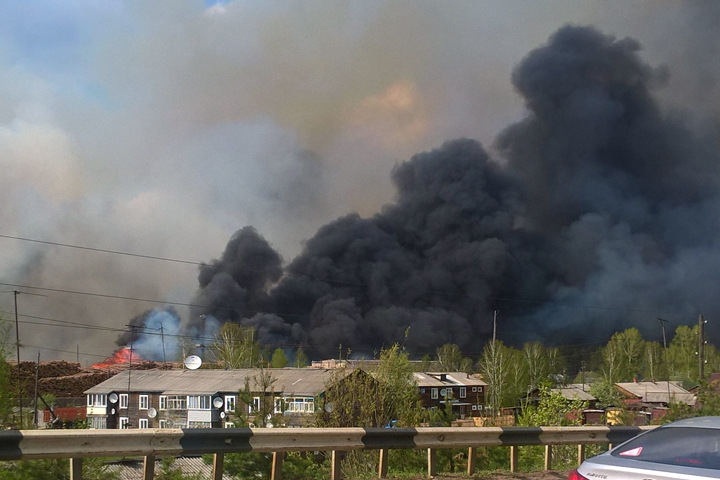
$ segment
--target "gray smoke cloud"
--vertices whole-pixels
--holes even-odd
[[[302,253],[286,266],[286,276],[270,289],[267,298],[254,297],[264,308],[287,320],[286,332],[300,324],[312,353],[331,357],[340,345],[366,355],[397,341],[418,355],[450,341],[475,352],[491,335],[493,312],[499,310],[503,339],[518,342],[538,339],[557,344],[597,335],[604,339],[617,329],[635,326],[655,337],[655,312],[672,312],[680,316],[720,313],[713,300],[718,275],[705,276],[709,266],[693,271],[703,261],[717,267],[718,197],[718,137],[699,138],[679,119],[662,113],[652,93],[667,82],[668,70],[643,63],[636,40],[609,36],[592,27],[565,26],[523,60],[513,72],[512,82],[527,104],[528,116],[502,131],[495,142],[503,162],[491,158],[478,141],[463,139],[447,142],[437,149],[417,155],[392,170],[397,199],[368,219],[352,213],[324,226],[307,242]],[[274,343],[291,345],[301,337],[274,335]],[[214,295],[216,285],[203,284],[201,272],[201,295]],[[260,272],[252,260],[245,273]]]
[[[543,300],[650,310],[684,323],[715,292],[715,231],[714,174],[705,161],[717,151],[720,60],[720,4],[712,1],[654,2],[551,0],[518,4],[504,0],[442,3],[422,0],[369,0],[361,4],[308,0],[279,3],[234,0],[218,3],[178,0],[170,7],[142,1],[100,2],[39,0],[8,5],[0,16],[0,167],[0,260],[5,286],[47,296],[19,296],[21,357],[25,360],[61,358],[91,365],[113,351],[118,329],[155,306],[174,305],[186,332],[211,339],[219,321],[256,321],[268,325],[269,343],[325,344],[354,332],[360,349],[374,350],[382,338],[401,338],[411,322],[410,339],[419,351],[431,348],[428,333],[464,341],[468,352],[482,348],[474,342],[487,336],[489,322],[466,312],[500,309],[500,330],[514,328],[513,319],[527,319],[518,330],[531,337],[544,329],[586,320],[595,327],[633,323],[622,310],[575,309],[535,303]],[[620,39],[630,36],[643,46],[641,67],[630,62],[647,94],[646,125],[636,121],[634,134],[667,139],[657,150],[671,160],[688,151],[674,172],[663,163],[654,177],[636,165],[631,170],[610,166],[596,174],[607,183],[580,181],[595,173],[551,161],[551,150],[582,145],[546,131],[566,126],[603,143],[601,125],[549,116],[561,93],[544,88],[576,88],[569,79],[542,87],[542,68],[514,88],[509,80],[518,61],[564,24],[591,25]],[[445,281],[441,270],[465,271],[441,263],[445,234],[413,233],[424,213],[420,202],[414,210],[389,172],[419,151],[433,157],[447,139],[478,139],[491,164],[512,183],[505,192],[515,197],[499,207],[495,222],[511,218],[513,227],[457,251],[478,259],[501,258],[498,249],[506,248],[510,259],[493,278]],[[220,256],[229,237],[243,225],[252,225],[283,260],[283,274],[308,245],[328,221],[356,211],[355,227],[393,256],[377,260],[367,254],[351,277],[372,277],[365,288],[316,277],[287,287],[295,277],[271,278],[261,293],[238,284],[238,301],[207,290],[207,302],[222,311],[220,320],[196,307],[196,262]],[[574,195],[533,186],[532,159],[576,172],[566,183],[550,171],[551,181],[574,187]],[[470,281],[478,284],[478,298],[438,299],[437,285],[470,290]],[[141,258],[18,240],[8,236],[147,255]],[[536,124],[513,140],[495,140],[508,125]],[[500,301],[481,291],[490,284],[490,291],[526,295],[523,304]],[[474,332],[470,338],[435,328],[451,315],[456,328]],[[392,216],[401,210],[421,215],[404,230]],[[12,292],[0,296],[3,319],[14,317]],[[416,249],[437,240],[432,265]],[[542,140],[546,152],[514,155]],[[433,292],[434,300],[407,294],[411,288]],[[236,282],[230,269],[210,284]],[[657,124],[651,108],[667,133],[643,133]],[[570,65],[571,52],[554,60],[557,66]],[[678,203],[682,192],[705,200]],[[431,216],[428,227],[452,228]],[[639,184],[623,189],[622,181],[644,181],[638,197]],[[333,315],[342,319],[343,328],[333,333]],[[658,284],[649,294],[633,284]],[[648,215],[658,215],[659,222],[643,227]],[[661,200],[651,180],[668,192]],[[562,215],[546,224],[555,207]],[[190,262],[152,261],[153,256]],[[695,136],[684,146],[685,128]],[[305,262],[320,272],[333,269]],[[567,104],[554,114],[571,114]],[[561,201],[572,197],[572,208]]]

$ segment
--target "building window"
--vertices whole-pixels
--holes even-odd
[[[211,395],[191,395],[187,397],[187,408],[194,410],[209,410],[211,405]]]
[[[162,410],[166,410],[167,408],[167,396],[160,396],[159,399],[159,409]]]
[[[420,388],[420,394],[424,394],[426,393],[426,389],[424,388]]]
[[[431,391],[431,399],[438,399],[438,389],[436,388],[432,388]]]
[[[90,417],[90,428],[95,429],[107,429],[107,417],[92,416],[94,417]]]
[[[225,396],[225,411],[230,413],[234,413],[235,412],[236,404],[236,396],[231,396],[227,395],[229,396]]]
[[[142,429],[147,429],[149,426],[149,420],[147,419],[139,419],[139,428]]]
[[[119,397],[119,408],[122,409],[127,409],[128,407],[128,394],[120,394]]]
[[[159,428],[164,429],[164,428],[168,428],[168,424],[167,420],[163,419],[162,419],[160,420],[159,421]]]
[[[260,412],[261,406],[261,402],[260,397],[253,397],[253,401],[252,408],[250,413],[252,414],[253,412],[255,413]]]
[[[172,396],[167,396],[166,405],[168,410],[187,410],[187,396],[170,395]]]
[[[314,401],[313,397],[288,397],[284,399],[285,407],[285,411],[296,413],[314,413]]]
[[[278,414],[283,412],[283,403],[282,398],[275,398],[274,403],[274,413]]]
[[[107,395],[103,394],[89,394],[87,398],[87,406],[92,407],[107,407]]]
[[[119,428],[122,429],[128,429],[129,427],[129,418],[127,417],[120,417],[119,420]]]
[[[466,398],[466,387],[460,387],[459,392],[459,397],[462,398]]]
[[[148,395],[139,395],[139,409],[142,410],[147,410],[148,408]]]
[[[232,422],[225,422],[224,424],[224,428],[235,428],[235,424]]]
[[[212,426],[213,425],[209,422],[197,421],[189,421],[188,424],[188,428],[211,428]]]

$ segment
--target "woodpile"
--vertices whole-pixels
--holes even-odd
[[[37,370],[37,388],[39,395],[47,394],[52,395],[56,398],[84,398],[84,391],[127,369],[129,364],[116,364],[102,368],[90,367],[84,367],[77,363],[62,361],[39,362],[39,363],[23,361],[20,365],[21,384],[24,398],[34,397],[35,392],[36,368]],[[167,368],[172,365],[159,362],[144,361],[132,364],[132,370],[142,370],[160,368]],[[17,362],[9,362],[13,372],[13,376],[17,378],[18,371]]]

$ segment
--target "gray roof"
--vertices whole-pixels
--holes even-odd
[[[560,393],[563,397],[569,400],[573,400],[592,401],[597,400],[593,395],[588,392],[590,385],[584,384],[569,384],[559,388],[552,390]]]
[[[413,375],[418,386],[427,387],[469,386],[487,386],[487,383],[474,376],[468,374],[464,372],[414,372]],[[445,378],[445,380],[441,380],[441,378]]]
[[[106,394],[112,392],[142,392],[175,395],[208,395],[224,392],[237,392],[245,388],[246,378],[249,382],[251,391],[261,391],[263,387],[258,387],[258,379],[261,373],[260,369],[247,369],[225,370],[206,369],[154,370],[127,370],[85,391],[84,394]],[[275,380],[271,388],[276,392],[284,395],[315,396],[325,391],[328,383],[337,375],[347,375],[348,371],[302,368],[293,368],[273,369],[269,368],[261,371],[269,374]]]
[[[654,382],[630,382],[616,383],[615,385],[635,396],[645,403],[663,403],[678,402],[693,406],[697,397],[674,382],[660,381]]]

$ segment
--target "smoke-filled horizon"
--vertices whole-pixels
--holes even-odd
[[[629,38],[618,39],[591,27],[563,26],[545,44],[531,52],[513,71],[512,81],[529,111],[526,117],[503,130],[496,140],[500,158],[492,158],[476,139],[455,139],[397,165],[391,174],[397,197],[371,218],[349,213],[320,228],[282,272],[280,256],[255,228],[245,227],[234,235],[220,258],[200,269],[198,297],[192,303],[207,306],[190,320],[193,327],[207,317],[256,327],[259,341],[272,347],[301,345],[318,357],[331,357],[343,348],[368,357],[395,342],[403,343],[411,354],[421,355],[449,342],[474,351],[492,335],[494,312],[499,312],[498,329],[509,344],[538,340],[555,345],[581,342],[589,338],[606,340],[614,331],[634,326],[658,328],[651,312],[671,311],[690,316],[703,312],[711,318],[720,313],[714,300],[718,285],[717,235],[720,216],[718,165],[720,150],[717,137],[699,137],[679,118],[662,113],[652,93],[666,82],[667,72],[647,65],[639,55],[639,43]]]
[[[414,352],[433,353],[435,344],[455,340],[472,356],[481,352],[497,309],[499,338],[514,343],[530,339],[600,344],[614,330],[637,325],[649,339],[661,336],[657,316],[669,319],[668,328],[695,322],[699,312],[705,314],[712,343],[717,254],[716,161],[720,103],[720,3],[712,1],[652,2],[549,0],[541,2],[483,1],[368,0],[363,2],[220,0],[178,0],[169,5],[131,0],[123,2],[37,0],[0,6],[0,284],[0,316],[10,323],[14,317],[13,290],[18,289],[20,357],[25,360],[65,359],[90,364],[106,358],[136,325],[150,325],[132,344],[156,359],[180,355],[176,335],[190,335],[204,345],[224,320],[254,325],[267,345],[306,345],[314,356],[337,355],[340,343],[360,356],[407,335]],[[12,327],[3,344],[12,355],[15,336]]]

